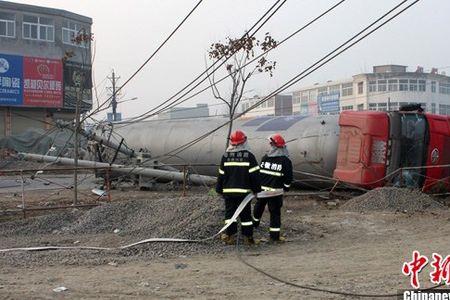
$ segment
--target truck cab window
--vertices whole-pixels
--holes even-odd
[[[400,160],[399,168],[416,167],[420,167],[424,165],[426,161],[427,137],[427,125],[425,117],[421,114],[401,114],[401,133]],[[400,184],[413,187],[419,187],[422,185],[424,178],[423,176],[425,169],[413,169],[411,170],[403,170],[400,175],[401,179]]]

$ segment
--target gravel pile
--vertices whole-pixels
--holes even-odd
[[[445,209],[445,206],[434,200],[428,195],[416,190],[406,189],[391,187],[380,188],[374,189],[360,196],[354,198],[346,202],[342,207],[345,211],[356,211],[360,212],[379,211],[404,212],[410,213],[421,212],[431,210]]]
[[[91,246],[114,247],[136,242],[143,239],[155,237],[201,239],[214,235],[223,225],[223,199],[205,196],[191,196],[186,198],[174,197],[168,197],[153,199],[132,200],[102,205],[87,211],[72,210],[28,219],[1,223],[0,228],[0,248],[42,246],[47,245],[70,246]],[[123,250],[105,251],[56,251],[34,252],[19,252],[4,254],[0,254],[0,266],[2,261],[8,265],[39,265],[44,264],[51,265],[57,263],[70,264],[89,264],[94,265],[107,263],[111,261],[127,261],[134,259],[185,256],[204,254],[216,254],[234,250],[233,246],[226,246],[216,239],[205,243],[150,243]]]
[[[75,209],[68,211],[28,219],[2,223],[0,230],[0,236],[71,233],[72,234],[95,234],[112,233],[116,230],[117,234],[127,239],[135,240],[141,238],[162,237],[204,238],[212,235],[219,230],[223,222],[222,202],[217,198],[196,196],[187,198],[167,198],[143,200],[132,200],[125,202],[106,204],[84,212]]]
[[[193,196],[188,198],[165,198],[150,200],[134,200],[125,202],[103,205],[90,210],[64,229],[65,231],[76,234],[92,234],[113,232],[115,229],[119,229],[119,235],[129,238],[173,237],[196,238],[204,238],[212,235],[218,231],[222,225],[222,202],[218,199],[209,197]]]
[[[17,221],[5,222],[1,223],[0,228],[0,237],[5,237],[17,235],[27,235],[25,236],[40,234],[50,234],[63,228],[72,222],[74,222],[81,216],[81,212],[77,210],[73,210],[71,211],[65,211],[34,218],[21,219]]]
[[[185,198],[165,196],[161,198],[149,199],[139,199],[107,204],[85,211],[74,209],[70,211],[58,212],[48,215],[9,222],[0,223],[0,248],[42,246],[48,245],[69,246],[89,246],[116,247],[153,237],[201,239],[209,237],[218,232],[223,225],[223,201],[220,197],[197,196],[190,196]],[[149,243],[122,250],[104,251],[65,251],[19,252],[0,254],[0,265],[52,265],[57,264],[76,265],[85,264],[94,265],[105,264],[113,261],[118,263],[133,260],[199,255],[219,254],[235,250],[233,246],[225,246],[217,239],[203,243]],[[311,225],[296,220],[291,222],[287,221],[287,215],[284,229],[290,238],[298,238],[309,240],[321,234],[311,228]],[[269,215],[267,210],[265,219],[255,235],[267,238],[267,219]]]

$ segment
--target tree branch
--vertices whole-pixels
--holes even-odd
[[[207,76],[213,95],[215,98],[216,99],[220,100],[226,104],[229,108],[231,108],[231,104],[222,97],[217,87],[215,80],[214,72],[213,71],[211,75],[208,70],[208,66],[206,58],[206,55],[205,57],[205,63]]]

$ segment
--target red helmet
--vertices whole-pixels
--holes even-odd
[[[240,130],[236,130],[230,135],[230,139],[231,145],[235,146],[244,143],[247,139],[247,137],[244,132]]]
[[[279,134],[275,134],[269,137],[270,143],[276,147],[280,148],[285,146],[286,144],[286,143],[283,137]]]

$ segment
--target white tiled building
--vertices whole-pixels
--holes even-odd
[[[292,95],[283,95],[279,94],[270,98],[259,105],[245,114],[244,117],[263,116],[261,115],[274,116],[293,115],[292,99]],[[264,97],[255,96],[252,98],[246,98],[241,100],[240,107],[240,112],[243,112],[262,100]]]
[[[398,110],[400,106],[410,103],[421,103],[423,108],[428,112],[446,115],[450,115],[450,77],[443,73],[439,74],[437,69],[433,69],[430,73],[423,72],[423,68],[419,67],[413,72],[408,72],[406,66],[395,65],[373,66],[373,73],[358,74],[349,79],[328,82],[323,84],[316,84],[293,92],[293,114],[307,114],[311,115],[324,114],[335,114],[345,110]]]

